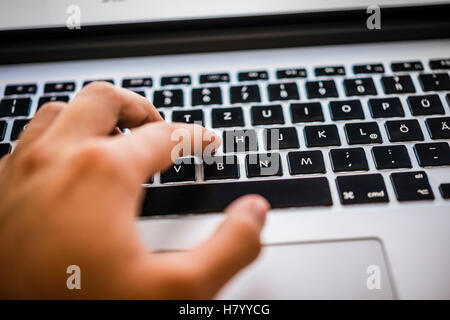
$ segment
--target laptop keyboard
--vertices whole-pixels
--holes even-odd
[[[390,65],[381,63],[323,66],[312,68],[313,74],[309,75],[306,68],[298,67],[271,70],[259,69],[249,71],[169,75],[158,77],[124,77],[119,81],[108,78],[58,82],[11,84],[5,86],[0,104],[0,157],[12,151],[18,138],[38,108],[48,101],[68,101],[83,86],[95,80],[107,81],[134,91],[150,99],[159,110],[166,121],[193,123],[199,122],[223,136],[223,146],[209,162],[196,159],[175,164],[165,172],[158,174],[145,184],[146,194],[142,210],[142,216],[212,212],[221,211],[231,201],[243,194],[257,193],[266,197],[274,208],[313,206],[331,206],[337,201],[344,205],[390,202],[387,185],[394,190],[397,202],[431,200],[437,197],[448,198],[448,182],[437,186],[442,194],[434,194],[426,172],[437,167],[450,166],[450,79],[449,75],[450,59],[436,59],[425,61],[394,61]],[[339,199],[333,199],[330,188],[336,188]],[[417,163],[423,170],[414,169],[413,162]],[[428,63],[429,71],[424,71],[424,63]]]

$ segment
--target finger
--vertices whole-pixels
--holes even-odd
[[[111,133],[116,126],[131,128],[136,127],[149,122],[163,120],[161,116],[154,106],[145,98],[133,91],[117,87],[111,84],[104,82],[94,82],[84,87],[77,95],[57,120],[49,134],[53,137],[64,137],[78,140],[86,137],[107,135]]]

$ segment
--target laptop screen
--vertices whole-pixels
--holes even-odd
[[[81,27],[85,26],[126,23],[173,21],[185,20],[253,16],[340,10],[363,9],[375,3],[381,7],[423,5],[450,3],[450,0],[376,0],[316,0],[312,1],[306,0],[173,0],[38,0],[0,0],[0,30],[28,29],[32,28],[65,27],[74,17],[79,20]]]

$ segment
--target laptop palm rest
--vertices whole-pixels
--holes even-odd
[[[359,240],[271,245],[264,247],[258,260],[252,265],[243,271],[222,290],[216,298],[221,299],[394,299],[395,296],[384,254],[380,241],[373,239]]]

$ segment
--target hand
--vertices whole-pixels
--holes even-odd
[[[227,217],[211,239],[190,251],[174,253],[153,253],[148,251],[139,238],[136,225],[143,190],[142,185],[155,173],[166,169],[172,164],[171,151],[178,142],[171,139],[172,132],[178,128],[194,132],[195,125],[177,123],[167,124],[148,100],[130,91],[100,82],[85,86],[70,103],[52,102],[43,106],[22,134],[14,152],[0,160],[0,298],[100,298],[201,299],[213,297],[232,276],[256,258],[260,250],[260,234],[269,206],[267,201],[256,195],[245,196],[235,201],[226,209]],[[68,290],[66,269],[70,265],[78,265],[81,270],[81,290]],[[129,135],[110,135],[117,127],[134,128]],[[220,137],[213,135],[214,148],[220,145]],[[210,143],[203,141],[198,148],[204,149]],[[207,132],[205,128],[197,126],[203,133]]]

